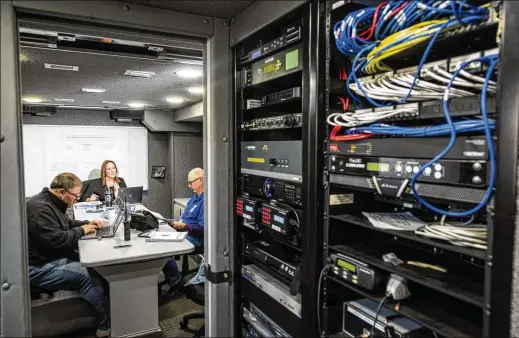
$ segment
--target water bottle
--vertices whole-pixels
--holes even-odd
[[[107,207],[111,207],[112,205],[112,197],[110,189],[107,187],[106,186],[105,193],[105,206]]]
[[[124,203],[125,201],[124,220],[124,239],[125,241],[129,241],[131,238],[130,226],[130,222],[128,219],[128,213],[127,215],[128,210],[128,206],[126,202],[126,195]]]

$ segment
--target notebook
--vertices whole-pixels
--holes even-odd
[[[145,241],[150,242],[177,242],[182,241],[187,238],[188,232],[166,232],[154,231],[149,234]]]

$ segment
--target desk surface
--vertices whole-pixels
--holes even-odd
[[[88,267],[102,266],[144,261],[188,253],[194,251],[194,247],[189,241],[185,240],[181,242],[146,242],[144,238],[138,237],[138,232],[132,229],[131,240],[127,242],[124,241],[124,226],[122,223],[118,229],[116,235],[112,238],[81,240],[78,242],[81,264]],[[176,231],[167,225],[160,225],[160,231]],[[130,243],[132,247],[114,248],[114,246]]]

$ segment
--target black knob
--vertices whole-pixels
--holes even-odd
[[[292,126],[294,123],[294,117],[292,115],[288,115],[286,116],[285,116],[283,120],[283,124],[288,127]]]

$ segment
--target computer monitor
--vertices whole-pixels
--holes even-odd
[[[132,187],[120,188],[119,191],[118,198],[119,198],[124,202],[126,196],[126,202],[131,204],[142,203],[143,195],[143,188],[144,187],[141,186],[137,187]]]

